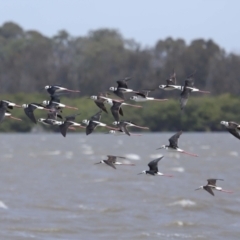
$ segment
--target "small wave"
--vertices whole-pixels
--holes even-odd
[[[53,151],[45,152],[46,155],[55,156],[56,155],[60,155],[61,153],[61,151],[59,150],[55,150],[57,151]]]
[[[95,208],[86,206],[81,204],[77,206],[79,207],[78,208],[82,210],[93,211],[95,210]]]
[[[162,233],[157,233],[157,235],[162,237],[174,239],[176,238],[185,239],[197,239],[195,238],[200,239],[198,238],[202,239],[205,239],[205,236],[201,235],[193,235],[189,234],[175,233],[168,234]]]
[[[203,145],[199,147],[202,148],[200,149],[206,150],[210,149],[210,146],[208,145]]]
[[[126,154],[125,157],[132,160],[140,160],[140,156],[136,154],[133,154],[129,153],[131,154]]]
[[[176,225],[181,227],[188,226],[192,226],[195,224],[191,222],[177,221],[175,221],[170,223],[169,222],[168,226],[176,226]]]
[[[239,156],[238,152],[234,151],[232,151],[230,152],[229,153],[230,156],[238,157]]]
[[[185,170],[183,167],[174,167],[176,168],[171,168],[172,171],[181,172],[181,173],[186,171]]]
[[[159,158],[163,156],[162,154],[152,154],[148,157],[155,159],[155,158]]]
[[[91,155],[95,152],[93,151],[91,146],[86,144],[84,144],[80,147],[82,147],[82,153],[86,155]]]
[[[4,209],[8,209],[7,205],[3,202],[1,200],[0,203],[0,208]]]
[[[178,206],[187,207],[196,206],[196,203],[193,201],[186,199],[181,199],[183,200],[173,202],[173,203],[168,204],[168,206]]]

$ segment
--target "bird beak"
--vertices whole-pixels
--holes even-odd
[[[143,172],[139,173],[137,175],[143,174]]]
[[[97,162],[99,163],[94,163],[94,165],[99,164],[102,162]]]
[[[198,190],[202,189],[201,188],[200,186],[199,188],[195,189],[195,191]]]
[[[161,148],[157,148],[156,150],[163,149],[163,147],[159,147]]]

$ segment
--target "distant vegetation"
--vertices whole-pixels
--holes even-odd
[[[15,23],[9,22],[0,27],[0,87],[1,99],[8,99],[20,104],[34,102],[40,102],[47,97],[43,90],[44,85],[59,84],[74,89],[81,89],[81,94],[70,94],[71,98],[63,98],[62,102],[77,106],[81,114],[79,118],[81,120],[93,114],[99,110],[87,96],[96,95],[100,91],[106,91],[111,86],[115,86],[118,79],[128,76],[133,77],[129,84],[130,88],[138,90],[158,87],[159,84],[163,84],[174,68],[177,74],[177,80],[179,84],[183,84],[186,77],[196,69],[195,84],[199,89],[212,91],[210,97],[199,93],[192,94],[183,114],[180,113],[178,99],[180,91],[166,92],[159,89],[153,92],[152,96],[159,98],[169,98],[169,101],[162,103],[145,103],[143,109],[134,109],[130,107],[124,107],[125,118],[134,121],[138,124],[149,126],[152,131],[175,131],[181,129],[188,131],[201,131],[222,130],[219,121],[224,120],[240,121],[239,109],[240,101],[238,97],[240,89],[240,56],[233,53],[228,54],[212,40],[197,39],[187,45],[183,39],[175,39],[169,38],[157,41],[156,45],[148,48],[143,48],[134,40],[125,39],[117,30],[103,29],[92,31],[86,36],[73,37],[63,30],[53,37],[49,38],[36,31],[25,31]],[[23,123],[5,120],[0,126],[0,131],[18,131],[25,132],[30,131],[33,125],[24,114],[23,110],[15,110],[11,112],[16,116],[24,119]],[[111,114],[103,114],[103,120],[109,123],[113,121]],[[46,116],[44,112],[38,111],[37,117]]]
[[[132,121],[140,125],[150,127],[150,131],[176,131],[181,129],[185,131],[217,131],[226,130],[220,125],[220,121],[225,120],[227,121],[232,120],[240,123],[240,113],[239,109],[240,103],[240,98],[232,96],[228,94],[212,97],[190,97],[188,104],[185,109],[184,113],[181,114],[178,99],[179,92],[176,92],[176,96],[165,102],[159,103],[156,102],[140,103],[143,107],[142,109],[138,109],[126,106],[123,106],[123,111],[125,116],[123,119]],[[58,127],[45,127],[41,124],[35,125],[25,115],[23,109],[14,109],[12,112],[14,116],[24,119],[20,122],[12,120],[4,120],[0,126],[0,131],[11,132],[28,132],[32,130],[32,128],[37,126],[38,130],[54,130],[58,131]],[[91,116],[99,110],[93,101],[85,97],[81,98],[62,98],[62,102],[79,108],[78,112],[82,114],[76,118],[79,122]],[[28,102],[40,102],[44,99],[46,99],[47,94],[43,95],[35,94],[22,94],[6,95],[2,95],[2,99],[7,99],[20,104]],[[102,116],[102,121],[111,124],[114,120],[109,110],[109,114],[103,113]],[[36,110],[36,117],[45,117],[46,115],[45,111]],[[73,111],[64,109],[64,115],[73,113]],[[103,127],[102,131],[107,131]],[[98,131],[101,130],[100,126]]]

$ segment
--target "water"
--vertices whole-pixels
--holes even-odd
[[[227,133],[183,133],[179,142],[179,146],[187,151],[199,154],[198,158],[185,155],[168,153],[163,150],[154,150],[167,142],[172,133],[158,133],[156,134],[145,134],[141,137],[115,136],[103,134],[92,134],[88,136],[81,134],[68,134],[65,139],[59,134],[1,134],[0,146],[1,150],[0,167],[0,239],[20,240],[33,239],[55,240],[90,239],[170,239],[240,239],[240,181],[239,140]],[[135,166],[117,166],[117,171],[103,164],[99,165],[93,164],[105,158],[109,154],[128,156]],[[217,183],[224,189],[233,190],[233,194],[215,192],[215,198],[204,190],[194,191],[198,186],[206,184],[206,179],[215,177],[225,179]],[[157,176],[136,175],[147,167],[148,162],[162,154],[166,156],[159,162],[159,170],[164,173],[173,174],[173,178]]]

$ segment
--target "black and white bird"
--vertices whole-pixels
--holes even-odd
[[[21,108],[21,106],[20,106],[15,103],[11,102],[7,100],[1,100],[0,103],[0,123],[2,122],[5,116],[16,120],[21,120],[21,119],[13,117],[9,111],[7,110],[9,109],[13,109],[13,107],[16,107]]]
[[[94,115],[90,118],[90,120],[85,119],[81,122],[86,125],[86,135],[88,135],[92,133],[95,129],[96,127],[100,126],[115,130],[115,128],[108,126],[107,125],[107,124],[100,122],[102,111],[100,111]]]
[[[141,102],[154,101],[163,102],[169,100],[167,99],[159,99],[151,97],[148,97],[149,92],[153,91],[154,89],[152,90],[142,90],[136,93],[135,92],[136,96],[134,96],[130,97],[130,100],[137,102]]]
[[[62,117],[58,112],[58,111],[51,110],[47,115],[47,118],[40,118],[39,117],[38,122],[45,124],[43,125],[58,125],[58,126],[62,124],[62,121],[58,121],[57,118],[63,119],[62,118]]]
[[[180,136],[182,133],[182,131],[180,131],[178,132],[172,136],[169,140],[169,145],[163,145],[159,148],[156,149],[165,149],[169,151],[175,152],[179,152],[182,153],[196,157],[198,157],[198,155],[191,153],[187,152],[183,150],[178,147],[178,140]]]
[[[50,96],[50,101],[46,100],[45,99],[42,103],[44,104],[42,105],[45,105],[47,109],[56,109],[61,110],[61,108],[66,108],[73,109],[77,110],[78,108],[70,106],[68,106],[62,103],[60,103],[60,100],[59,95],[55,94]]]
[[[96,96],[94,95],[90,97],[93,101],[94,99],[95,104],[102,110],[107,113],[108,113],[108,112],[104,104],[106,101],[108,94],[106,93],[100,93],[100,94]]]
[[[111,107],[110,109],[113,116],[115,120],[115,121],[119,121],[119,114],[123,116],[123,112],[121,106],[130,106],[138,108],[142,108],[142,106],[129,104],[125,103],[121,100],[106,99],[106,103],[108,103]]]
[[[158,171],[158,163],[164,156],[161,157],[156,159],[149,162],[148,167],[149,165],[149,170],[145,170],[138,174],[138,175],[141,174],[147,174],[155,176],[156,175],[170,177],[172,177],[172,175],[166,174],[164,174]]]
[[[130,132],[128,131],[127,127],[134,127],[142,129],[148,129],[150,128],[146,127],[139,126],[130,121],[115,121],[114,120],[113,125],[117,126],[117,128],[121,131],[125,133],[129,136],[131,136]]]
[[[60,131],[63,137],[66,137],[66,135],[68,128],[73,129],[74,129],[74,127],[86,128],[79,123],[75,122],[76,115],[77,116],[81,114],[79,113],[76,114],[68,116],[65,117],[65,121],[60,125],[59,126]]]
[[[59,85],[54,85],[50,86],[52,85],[49,85],[45,86],[45,88],[50,95],[54,95],[55,93],[64,92],[62,91],[71,92],[81,92],[78,90],[71,90],[67,88],[65,88]]]
[[[116,169],[115,165],[128,165],[133,166],[136,164],[129,163],[125,163],[119,162],[118,163],[117,158],[123,159],[127,159],[124,157],[111,155],[107,155],[108,159],[106,160],[102,160],[99,162],[94,164],[99,164],[103,163],[107,164],[107,165],[112,167],[112,168]]]
[[[182,92],[183,88],[183,87],[179,85],[175,85],[177,84],[176,78],[176,74],[174,68],[173,71],[169,78],[167,79],[166,80],[166,85],[159,85],[159,88],[163,90],[169,91],[170,90],[181,90]]]
[[[123,99],[125,99],[124,94],[125,93],[136,93],[138,92],[131,89],[129,89],[127,85],[127,80],[128,82],[131,78],[130,77],[126,77],[126,78],[116,81],[118,85],[117,87],[110,87],[109,90],[111,91],[119,97]]]
[[[240,126],[239,124],[232,121],[226,122],[228,121],[221,121],[220,124],[224,126],[225,126],[229,133],[230,133],[237,138],[240,139],[240,133],[239,135]]]
[[[181,110],[183,110],[187,103],[191,92],[210,93],[211,92],[206,91],[203,91],[198,89],[194,87],[194,76],[195,72],[193,72],[193,73],[189,75],[185,81],[185,83],[182,91],[180,95],[180,102]]]
[[[23,103],[22,108],[24,108],[24,111],[27,116],[30,120],[36,124],[37,122],[37,121],[34,115],[34,110],[38,109],[42,110],[49,111],[49,109],[46,109],[43,105],[36,103],[32,103],[28,104],[24,104]]]
[[[227,190],[223,190],[221,187],[217,187],[216,185],[216,181],[219,180],[223,181],[223,179],[208,179],[207,182],[208,182],[207,185],[203,186],[198,187],[200,188],[194,189],[197,190],[203,189],[205,190],[209,193],[214,196],[214,194],[213,190],[215,190],[228,193],[232,193],[234,192]]]

